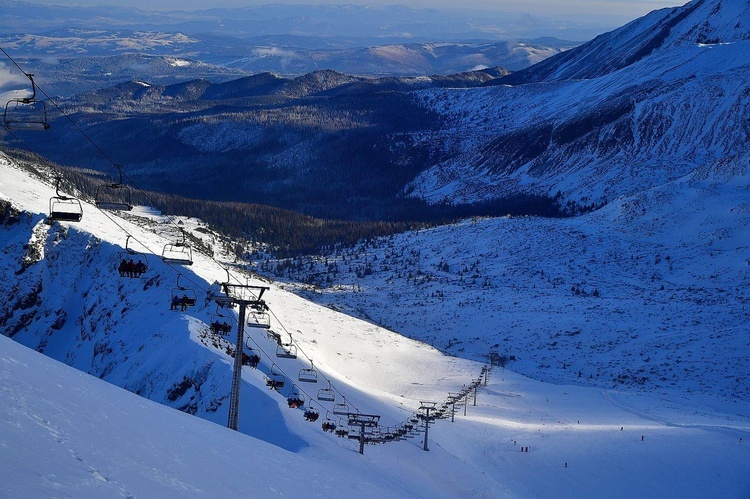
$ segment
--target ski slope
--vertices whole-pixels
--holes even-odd
[[[454,420],[437,420],[429,432],[429,452],[422,451],[422,434],[404,441],[366,447],[362,457],[354,440],[336,438],[319,428],[329,406],[313,401],[322,413],[317,425],[305,422],[300,411],[287,408],[285,394],[265,389],[263,377],[274,361],[292,380],[306,360],[275,360],[270,340],[254,332],[249,333],[264,357],[259,370],[243,369],[240,432],[225,429],[232,360],[220,340],[205,333],[215,307],[202,301],[184,313],[168,310],[178,271],[199,291],[227,275],[218,263],[197,253],[192,267],[175,269],[149,257],[149,274],[138,280],[120,278],[116,270],[127,233],[156,254],[168,241],[162,217],[142,209],[127,221],[84,203],[85,218],[78,224],[44,225],[43,218],[54,189],[2,159],[0,163],[0,197],[25,213],[19,222],[0,228],[2,290],[9,299],[2,307],[3,331],[17,342],[0,339],[0,391],[3,426],[0,435],[0,464],[4,470],[0,496],[137,497],[265,496],[300,494],[321,498],[343,493],[371,497],[743,497],[750,495],[750,452],[747,446],[750,423],[746,404],[736,401],[718,408],[702,399],[542,382],[496,367],[474,403],[458,410]],[[380,415],[383,429],[400,424],[414,414],[422,401],[441,402],[479,375],[480,363],[445,355],[427,345],[296,296],[267,281],[250,280],[270,288],[265,297],[273,313],[273,329],[290,335],[318,370],[362,413]],[[41,249],[31,264],[23,267],[31,246]],[[201,226],[195,220],[182,220],[188,230]],[[213,237],[205,227],[194,234]]]
[[[0,336],[0,415],[3,421],[0,458],[4,470],[0,490],[2,497],[274,497],[302,494],[313,498],[340,495],[367,497],[744,497],[750,489],[747,465],[750,455],[746,441],[749,427],[731,419],[714,420],[710,415],[695,416],[690,407],[669,406],[646,396],[626,397],[617,393],[534,382],[510,372],[494,372],[465,417],[460,410],[454,422],[440,421],[431,429],[430,452],[424,452],[417,440],[366,448],[365,455],[321,441],[297,454],[152,402],[73,369]],[[529,453],[518,451],[528,445]]]

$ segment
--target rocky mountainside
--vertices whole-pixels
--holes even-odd
[[[655,11],[616,30],[602,35],[551,60],[537,64],[533,69],[522,70],[500,82],[510,84],[595,78],[627,67],[647,57],[655,52],[678,51],[680,46],[697,44],[714,45],[746,41],[750,38],[750,8],[746,2],[735,0],[712,1],[708,0],[697,0],[678,8]]]
[[[678,8],[658,11],[569,52],[551,58],[525,70],[486,84],[495,86],[472,92],[472,99],[465,99],[465,92],[427,90],[417,95],[423,104],[442,118],[442,130],[422,138],[424,142],[450,143],[451,153],[422,172],[410,185],[407,192],[424,200],[463,203],[501,196],[509,192],[561,193],[566,200],[585,205],[599,205],[620,196],[657,186],[715,162],[740,161],[747,150],[750,107],[750,15],[746,2],[699,0]]]

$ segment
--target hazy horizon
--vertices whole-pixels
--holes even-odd
[[[346,0],[342,1],[330,0],[277,0],[273,1],[221,0],[207,5],[203,0],[131,0],[126,7],[154,10],[207,10],[217,8],[232,8],[255,7],[267,5],[352,5],[377,7],[399,5],[414,9],[428,9],[462,11],[480,10],[501,13],[524,14],[548,18],[552,16],[572,17],[584,22],[617,22],[624,23],[642,16],[654,10],[682,5],[687,2],[675,0],[527,0],[521,4],[511,0],[468,0],[457,4],[450,0],[414,0],[395,2],[391,0]],[[73,6],[83,7],[104,5],[123,6],[121,0],[37,0],[29,3],[46,5]]]

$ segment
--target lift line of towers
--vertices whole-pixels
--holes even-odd
[[[443,403],[423,401],[410,418],[398,425],[381,429],[379,415],[363,414],[351,406],[343,396],[339,401],[331,382],[323,377],[327,385],[316,391],[317,402],[334,403],[321,425],[322,430],[340,437],[359,441],[359,454],[364,454],[365,444],[377,444],[410,439],[424,433],[423,450],[428,451],[428,435],[430,423],[438,419],[449,419],[455,421],[456,410],[462,407],[466,416],[470,397],[476,405],[478,387],[487,382],[495,363],[491,362],[482,368],[480,376],[457,392],[451,392]],[[260,348],[252,348],[250,336],[244,333],[244,327],[265,330],[266,337],[275,343],[275,357],[282,359],[297,359],[297,348],[290,334],[288,341],[271,329],[269,309],[262,296],[268,287],[226,283],[208,290],[209,299],[216,303],[217,308],[209,323],[209,332],[221,337],[228,337],[233,330],[231,313],[222,313],[221,309],[239,307],[228,427],[237,431],[239,415],[239,397],[242,366],[257,368],[261,361]],[[24,73],[31,82],[31,96],[11,99],[5,103],[3,123],[7,130],[46,130],[50,128],[45,101],[37,99],[37,88],[32,74]],[[118,174],[118,182],[101,184],[97,189],[94,204],[99,210],[116,211],[129,211],[133,209],[130,188],[123,183],[121,166],[115,164]],[[83,206],[80,199],[61,193],[62,176],[55,178],[55,195],[50,198],[47,223],[61,222],[80,222],[83,217]],[[147,254],[133,250],[130,246],[131,237],[128,233],[118,268],[121,277],[138,278],[149,270]],[[164,245],[160,260],[169,265],[193,265],[192,249],[181,228],[179,237]],[[171,310],[184,311],[198,303],[195,290],[180,283],[180,272],[171,294]],[[320,418],[320,411],[306,400],[297,384],[293,383],[287,401],[289,408],[304,410],[304,420],[315,423]],[[273,361],[265,376],[266,387],[279,392],[286,384],[287,376]],[[313,385],[319,382],[319,372],[309,359],[310,365],[299,370],[296,382]]]

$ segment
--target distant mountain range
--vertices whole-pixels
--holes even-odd
[[[30,72],[36,73],[40,86],[53,96],[68,96],[130,80],[140,80],[165,85],[200,78],[218,82],[262,72],[271,72],[286,76],[294,76],[325,69],[361,76],[400,76],[443,75],[499,66],[514,72],[579,44],[578,40],[586,40],[605,30],[604,26],[588,26],[559,19],[548,20],[516,15],[454,11],[449,13],[432,9],[413,9],[401,6],[371,7],[348,5],[269,5],[232,9],[214,8],[196,11],[156,11],[123,7],[91,7],[40,5],[30,2],[0,1],[0,44]]]
[[[79,125],[125,167],[143,187],[195,197],[269,204],[323,217],[358,218],[413,218],[426,203],[456,207],[484,205],[519,196],[533,196],[526,209],[530,214],[550,207],[540,200],[557,200],[571,214],[680,178],[700,169],[711,169],[742,160],[748,153],[747,89],[750,85],[750,13],[744,1],[696,0],[683,7],[656,11],[617,30],[515,73],[497,69],[461,73],[454,76],[370,79],[333,71],[318,71],[291,79],[269,73],[218,83],[198,79],[174,85],[157,85],[140,80],[76,96],[60,103]],[[52,117],[52,129],[33,145],[40,151],[62,164],[107,169],[99,154],[63,119]]]
[[[61,29],[74,28],[86,31],[121,30],[130,31],[183,33],[187,35],[199,34],[240,39],[272,39],[278,35],[297,40],[291,45],[306,48],[333,48],[369,46],[409,42],[419,43],[434,42],[499,41],[554,36],[571,40],[587,40],[625,22],[621,17],[601,15],[602,22],[589,22],[552,15],[517,14],[488,9],[476,11],[459,7],[441,10],[436,8],[411,8],[404,5],[365,6],[355,5],[266,4],[234,8],[211,7],[200,10],[155,10],[131,7],[44,5],[31,2],[2,0],[0,4],[3,15],[0,19],[0,35],[17,34],[41,35]]]
[[[12,47],[11,51],[29,71],[37,75],[39,84],[51,96],[68,96],[133,80],[142,80],[154,84],[167,85],[199,78],[220,82],[267,71],[286,76],[296,76],[324,69],[329,69],[353,75],[374,77],[395,76],[445,75],[493,67],[519,70],[572,47],[575,43],[552,39],[518,41],[458,43],[402,43],[386,45],[330,48],[308,48],[305,41],[295,37],[278,37],[246,40],[206,35],[188,36],[178,33],[155,32],[89,31],[67,29],[43,35],[11,35],[0,40],[1,46]]]

